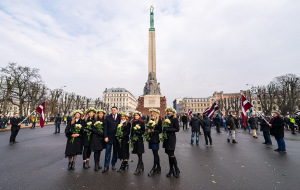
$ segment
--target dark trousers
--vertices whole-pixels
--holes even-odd
[[[220,132],[220,123],[216,123],[215,126],[216,124],[216,128],[217,132]]]
[[[11,130],[10,142],[15,142],[16,137],[20,129],[19,127],[13,126],[12,125]]]
[[[60,123],[56,123],[55,126],[55,133],[60,133]]]
[[[95,151],[94,154],[94,160],[95,164],[98,163],[99,163],[100,159],[101,151]]]
[[[208,145],[208,138],[211,145],[212,144],[211,131],[204,131],[204,133],[206,145]]]
[[[272,144],[272,142],[270,136],[270,132],[266,131],[263,131],[263,134],[265,141],[266,144]]]
[[[111,165],[114,166],[115,166],[115,165],[117,161],[117,155],[118,147],[116,143],[112,144],[107,143],[106,146],[105,158],[105,162],[104,166],[105,168],[109,168],[110,162],[111,161]],[[111,158],[111,151],[113,147],[113,154],[112,161]]]
[[[35,128],[36,124],[36,122],[33,122],[31,128]]]
[[[295,133],[295,126],[292,122],[290,125],[292,135],[293,134]]]
[[[185,126],[186,130],[187,128],[187,123],[185,122],[183,122],[183,131]]]
[[[91,151],[90,146],[84,146],[83,155],[83,160],[89,159],[91,154]]]

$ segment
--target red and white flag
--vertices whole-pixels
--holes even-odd
[[[188,117],[190,117],[192,113],[192,112],[189,108],[188,110]]]
[[[43,102],[40,106],[36,108],[36,110],[40,115],[40,125],[42,129],[44,127],[45,113],[45,102]]]
[[[83,120],[85,117],[85,107],[82,108],[83,116]]]
[[[246,111],[252,107],[251,103],[242,95],[242,117],[245,128],[246,126],[246,121],[245,114],[246,116]]]
[[[209,106],[208,106],[203,113],[203,114],[207,114],[207,113],[209,110]]]
[[[210,109],[204,114],[207,115],[211,120],[213,116],[215,111],[219,110],[219,106],[215,103],[217,102],[214,102]]]

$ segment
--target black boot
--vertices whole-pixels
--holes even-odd
[[[70,161],[68,165],[68,170],[71,170],[72,168],[72,163]]]
[[[84,162],[83,163],[83,167],[84,169],[88,169],[87,162],[88,161]]]
[[[128,161],[124,161],[124,166],[126,167],[123,169],[127,169],[126,168],[129,169],[129,166]]]
[[[123,172],[125,168],[125,163],[126,162],[122,161],[121,165],[118,171],[116,172]]]
[[[72,166],[71,169],[74,170],[75,170],[75,162],[72,161],[71,166]]]
[[[148,174],[148,176],[151,176],[156,173],[156,169],[155,165],[154,165],[151,170]]]
[[[180,171],[177,165],[177,161],[176,157],[172,157],[173,162],[172,160],[174,167],[175,171],[175,175],[173,175],[177,178],[179,178],[179,175]]]
[[[140,167],[140,163],[138,163],[136,170],[134,173],[134,175],[135,175],[139,174],[141,170],[140,169],[141,165]]]
[[[99,170],[99,162],[97,162],[96,161],[94,170],[97,171]]]
[[[144,170],[144,165],[142,161],[140,164],[140,169],[142,173]]]
[[[234,140],[232,140],[232,143],[239,143]]]
[[[87,167],[88,168],[90,168],[89,161],[89,160],[86,161]]]
[[[169,166],[170,168],[169,173],[166,174],[166,177],[172,177],[170,176],[174,175],[174,170],[172,161],[170,157],[169,158]]]

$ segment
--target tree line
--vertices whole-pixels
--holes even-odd
[[[74,93],[65,92],[61,89],[49,89],[43,81],[38,69],[19,65],[15,63],[10,63],[5,67],[0,68],[0,113],[7,113],[10,105],[14,105],[18,107],[18,111],[19,115],[26,115],[31,112],[44,101],[46,104],[47,114],[52,116],[58,113],[62,113],[64,115],[69,114],[72,110],[77,109],[81,109],[85,107],[93,106],[97,109],[103,109],[108,105],[104,105],[102,101],[98,98],[94,100],[85,96],[78,95]]]

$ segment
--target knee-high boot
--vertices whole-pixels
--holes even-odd
[[[177,160],[175,156],[171,158],[172,160],[173,165],[175,170],[175,175],[173,175],[177,178],[179,178],[179,175],[180,171],[177,165]]]
[[[169,155],[169,165],[170,169],[168,175],[167,173],[166,177],[172,177],[170,176],[174,175],[174,173],[173,162],[171,161],[173,161]]]

